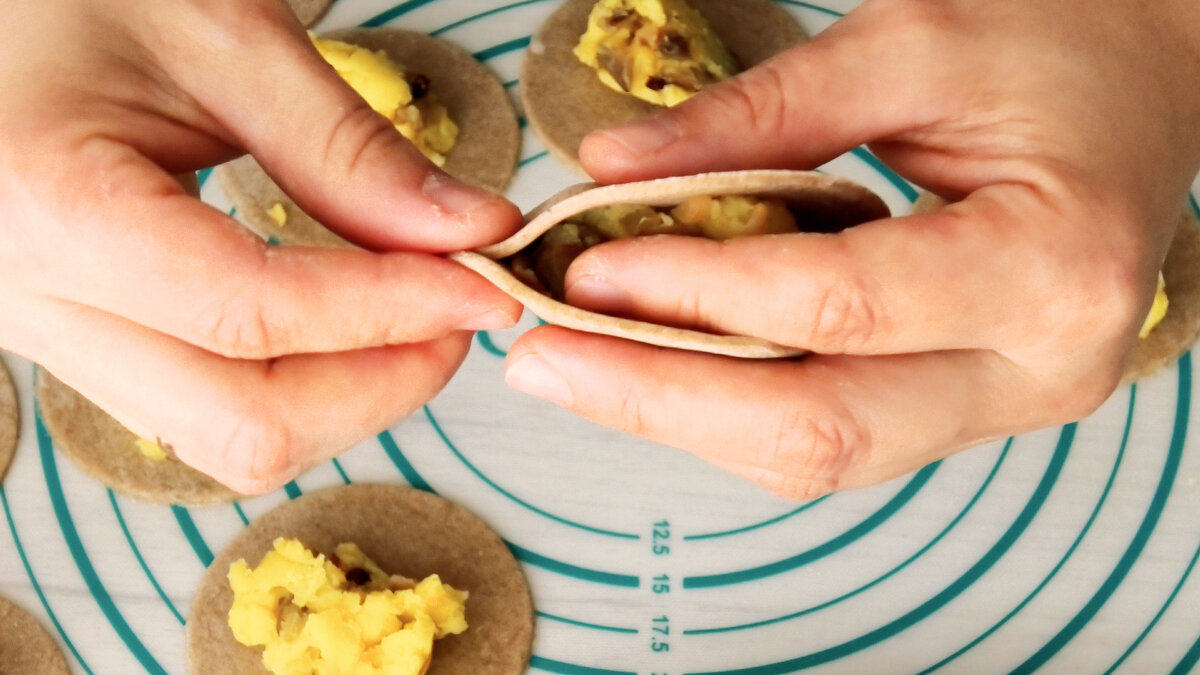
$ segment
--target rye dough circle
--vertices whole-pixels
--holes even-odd
[[[287,0],[287,3],[297,17],[301,24],[307,28],[311,26],[319,20],[326,12],[332,4],[332,0]]]
[[[1166,315],[1145,339],[1139,339],[1123,376],[1123,382],[1131,382],[1154,374],[1175,362],[1190,348],[1200,334],[1200,224],[1190,210],[1184,210],[1162,269],[1169,303]]]
[[[529,587],[521,568],[501,538],[466,508],[428,493],[397,485],[360,484],[325,489],[286,503],[259,518],[234,538],[209,567],[194,598],[187,624],[189,669],[199,675],[251,675],[268,673],[261,664],[261,650],[237,644],[227,624],[232,595],[227,576],[230,565],[240,558],[256,566],[278,537],[294,537],[311,549],[329,555],[338,543],[353,542],[386,571],[418,579],[437,573],[446,584],[471,593],[466,605],[467,632],[435,641],[428,675],[515,675],[525,672],[531,655],[533,635],[533,608]]]
[[[143,501],[190,506],[203,506],[232,502],[240,495],[170,455],[160,463],[147,459],[136,448],[136,436],[96,405],[40,367],[37,379],[37,399],[41,417],[53,439],[55,449],[70,458],[80,469],[118,493]]]
[[[556,158],[582,174],[577,153],[583,138],[592,131],[639,118],[663,108],[613,90],[601,83],[594,70],[577,59],[572,51],[586,31],[589,16],[596,0],[568,0],[537,30],[522,65],[520,91],[524,112],[531,128]],[[787,49],[808,41],[805,32],[790,14],[770,0],[688,0],[707,20],[742,69],[748,69]]]
[[[0,674],[71,675],[67,662],[57,643],[32,615],[6,599],[0,597]]]
[[[384,52],[407,72],[427,76],[431,83],[431,92],[446,109],[459,128],[459,136],[442,169],[455,178],[468,184],[498,193],[505,189],[515,172],[520,150],[521,136],[515,110],[503,86],[493,73],[470,53],[449,42],[417,32],[391,28],[337,30],[321,36]],[[253,157],[247,155],[217,167],[215,173],[219,183],[252,230],[265,238],[273,238],[281,244],[321,246],[351,246],[348,242],[331,232],[300,208],[266,173]],[[282,228],[266,214],[274,204],[282,204],[287,215],[286,223]]]
[[[19,409],[15,389],[11,377],[4,364],[0,361],[0,481],[2,481],[11,463],[17,448],[20,426]]]

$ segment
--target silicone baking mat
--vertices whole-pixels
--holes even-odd
[[[117,495],[83,475],[57,453],[35,413],[32,365],[7,355],[22,400],[22,438],[16,462],[0,490],[0,592],[34,612],[58,639],[76,671],[87,673],[185,673],[185,618],[196,583],[216,552],[245,525],[274,505],[321,487],[362,481],[408,483],[461,502],[483,516],[503,535],[529,574],[538,613],[533,672],[576,674],[784,673],[810,669],[832,672],[1189,671],[1200,657],[1200,582],[1192,572],[1200,551],[1200,448],[1189,428],[1195,389],[1190,355],[1155,378],[1120,390],[1094,415],[1079,423],[992,443],[876,488],[796,504],[784,502],[681,453],[598,427],[503,386],[504,347],[535,321],[529,316],[518,329],[479,334],[469,358],[446,391],[413,417],[271,495],[221,507],[193,509],[147,505]],[[339,0],[318,28],[390,24],[428,32],[467,47],[495,71],[515,97],[520,62],[532,32],[559,3],[551,1],[410,0],[395,6],[373,0]],[[554,161],[527,132],[521,168],[509,195],[525,209],[579,179]],[[860,149],[824,168],[860,180],[879,192],[899,214],[916,198],[913,189]],[[783,3],[814,34],[827,26],[855,3]],[[230,206],[214,181],[204,182],[203,197],[221,209]]]

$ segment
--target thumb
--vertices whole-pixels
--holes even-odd
[[[430,162],[382,116],[375,112],[325,63],[284,5],[276,0],[246,0],[260,11],[245,11],[240,2],[235,12],[210,11],[196,17],[200,27],[214,31],[212,36],[200,30],[198,44],[180,53],[172,75],[260,162],[270,176],[313,217],[350,240],[375,250],[402,249],[432,251],[460,250],[490,243],[506,237],[522,221],[518,209],[498,195],[457,182]],[[220,44],[222,49],[214,54],[212,44]],[[203,59],[186,52],[201,51]]]
[[[912,77],[913,60],[907,54],[925,54],[925,49],[913,50],[921,38],[909,32],[890,29],[876,3],[869,2],[836,23],[811,42],[789,50],[677,106],[644,119],[592,133],[583,142],[579,153],[585,169],[600,182],[620,182],[711,171],[757,168],[811,169],[857,146],[921,124],[918,92]]]

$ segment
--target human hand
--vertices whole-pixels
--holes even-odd
[[[588,250],[569,268],[567,300],[583,308],[719,332],[751,335],[817,353],[795,362],[752,362],[667,350],[546,326],[523,336],[508,353],[507,381],[517,389],[551,400],[593,420],[684,449],[787,497],[801,499],[884,481],[983,441],[1085,417],[1112,393],[1154,293],[1156,280],[1190,182],[1200,164],[1200,4],[1176,0],[1147,4],[1130,0],[991,3],[968,0],[870,0],[812,41],[657,117],[591,135],[580,150],[584,166],[603,183],[713,170],[814,167],[862,143],[908,179],[958,203],[936,213],[876,221],[835,235],[801,234],[718,242],[670,237],[619,240]]]
[[[10,28],[0,49],[0,238],[0,346],[37,361],[141,436],[169,441],[180,459],[244,494],[263,492],[403,417],[438,392],[468,351],[470,330],[511,326],[520,306],[463,267],[429,253],[478,246],[502,238],[521,222],[518,210],[498,196],[460,185],[430,164],[325,65],[286,6],[276,0],[228,0],[140,2],[117,0],[8,0],[0,13]],[[369,251],[268,247],[231,219],[193,198],[171,177],[235,157],[251,151],[306,211]]]

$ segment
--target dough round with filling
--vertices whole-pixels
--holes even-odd
[[[618,204],[637,204],[655,207],[675,205],[692,196],[750,195],[781,198],[797,220],[801,231],[831,232],[890,215],[887,205],[871,191],[851,181],[816,172],[778,171],[737,171],[677,177],[599,187],[589,183],[566,189],[526,215],[526,225],[507,240],[475,251],[453,253],[449,257],[477,272],[547,322],[576,330],[613,336],[653,345],[746,358],[781,358],[801,355],[802,351],[752,337],[713,334],[591,312],[561,302],[526,284],[514,274],[509,263],[511,256],[534,244],[547,231],[573,216],[595,208]]]
[[[339,542],[354,542],[386,572],[419,579],[437,573],[443,582],[471,594],[466,604],[467,632],[437,640],[427,675],[524,674],[531,655],[533,635],[533,607],[529,588],[521,568],[501,538],[476,516],[463,507],[429,493],[396,485],[363,484],[325,489],[284,504],[259,518],[235,537],[209,567],[194,598],[187,624],[190,672],[205,675],[250,675],[267,672],[261,664],[261,650],[238,644],[228,626],[228,612],[233,600],[227,576],[230,565],[240,558],[255,566],[279,536],[297,539],[310,549],[328,555]]]
[[[238,498],[238,494],[170,455],[164,461],[152,461],[139,452],[135,444],[137,437],[96,405],[40,367],[37,376],[37,400],[41,417],[54,442],[55,449],[70,458],[79,468],[118,493],[144,501],[191,506],[201,506],[231,502]]]
[[[579,61],[572,51],[586,30],[595,0],[568,0],[536,31],[522,66],[520,90],[524,111],[531,128],[554,156],[569,166],[582,172],[577,152],[584,137],[597,129],[633,120],[663,109],[629,95],[615,91],[601,83],[595,70]],[[808,36],[789,13],[770,0],[687,0],[706,20],[742,69],[747,69],[790,47],[804,43]]]
[[[463,49],[443,40],[412,31],[388,28],[338,30],[321,36],[384,52],[407,73],[424,75],[430,82],[430,93],[442,104],[459,128],[459,136],[442,169],[460,181],[495,192],[503,192],[515,172],[520,150],[520,132],[515,111],[504,87],[488,68]],[[281,244],[328,246],[350,246],[345,240],[330,231],[302,210],[266,173],[253,157],[246,156],[217,167],[215,174],[224,190],[250,228],[265,238],[273,238]],[[275,204],[281,204],[286,214],[286,224],[280,227],[267,213]]]
[[[1123,382],[1131,382],[1156,373],[1178,360],[1200,336],[1200,224],[1191,210],[1184,210],[1162,269],[1169,303],[1166,315],[1146,338],[1138,340],[1123,377]]]

